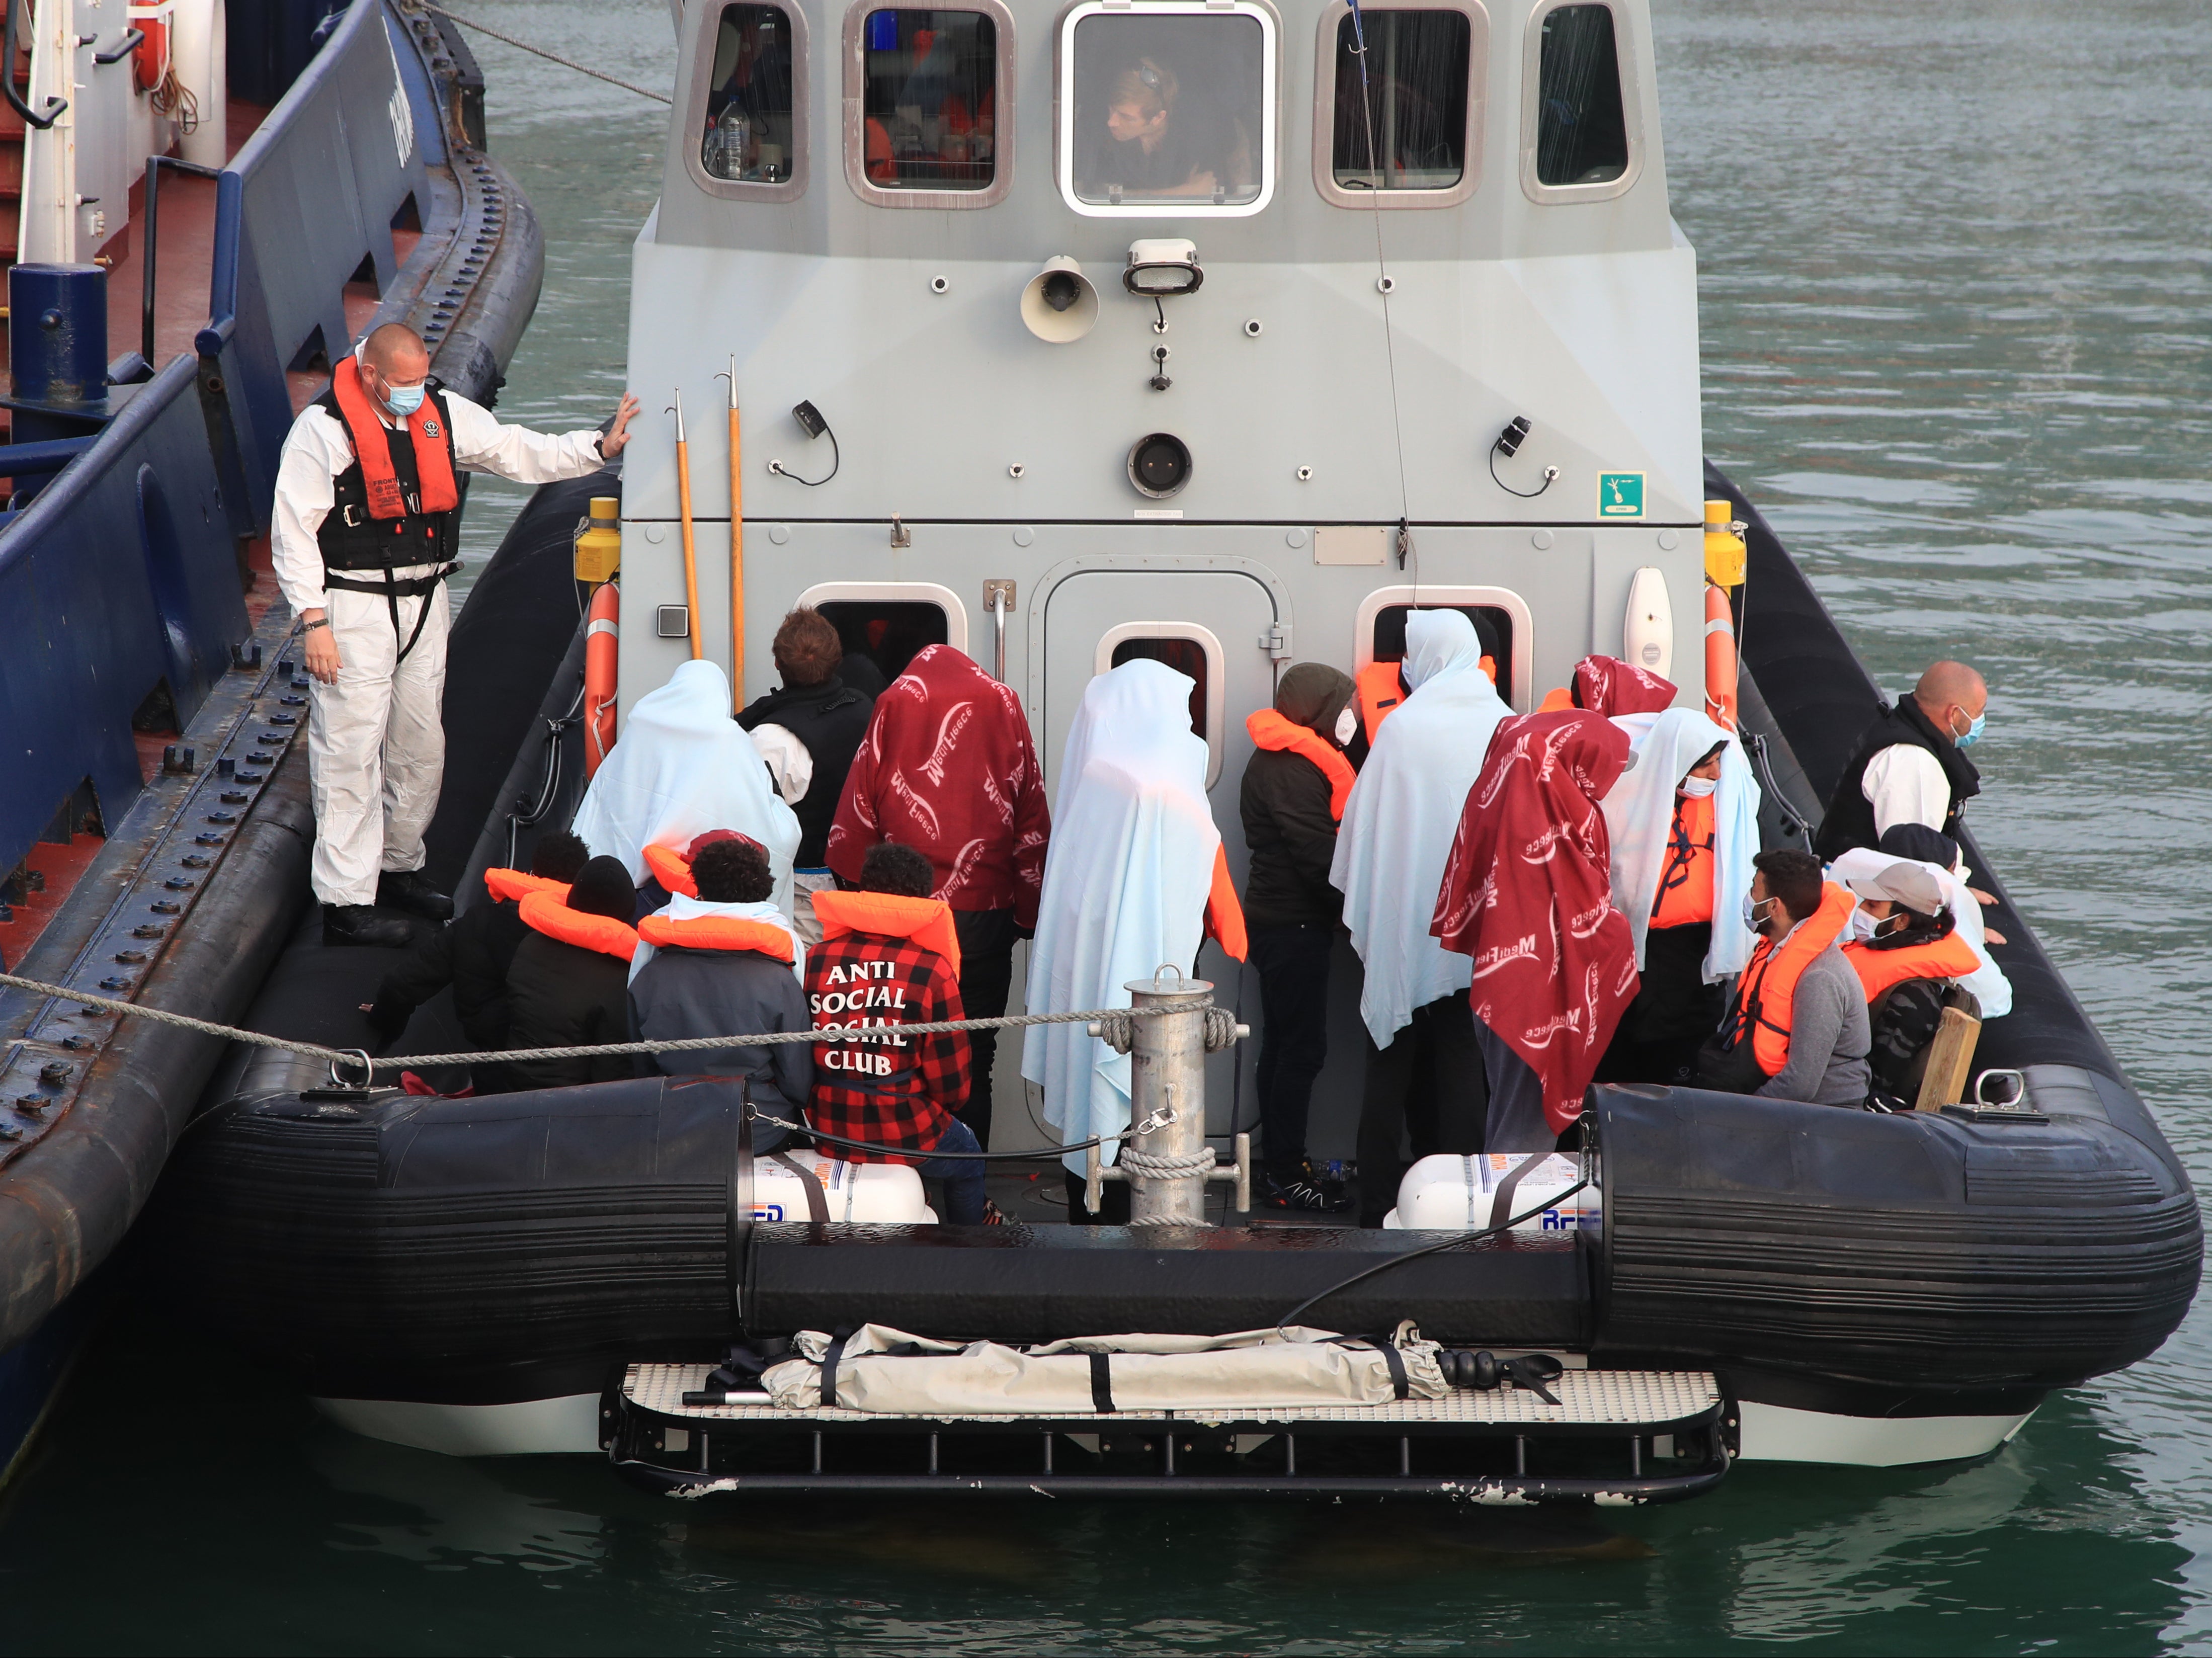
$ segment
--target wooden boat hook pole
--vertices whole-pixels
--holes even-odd
[[[667,411],[676,415],[676,452],[682,542],[687,606],[687,627],[692,659],[700,659],[702,655],[691,492],[688,459],[688,446],[678,387],[676,402]]]
[[[729,372],[714,376],[728,381],[728,465],[730,486],[730,562],[732,655],[731,678],[733,716],[744,707],[744,602],[741,471],[741,424],[734,378],[735,361],[732,355]]]

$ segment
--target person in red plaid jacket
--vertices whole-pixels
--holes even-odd
[[[930,897],[934,874],[927,856],[909,847],[883,841],[867,850],[856,891],[819,890],[811,895],[823,940],[806,955],[805,988],[815,1027],[884,1028],[884,1034],[856,1042],[817,1043],[809,1118],[820,1133],[886,1148],[879,1152],[833,1145],[836,1155],[854,1161],[917,1162],[921,1177],[945,1182],[947,1218],[953,1224],[986,1224],[989,1212],[981,1146],[973,1132],[954,1114],[967,1101],[971,1078],[969,1042],[963,1033],[901,1037],[895,1027],[964,1018],[959,988],[959,945],[951,912],[944,900]]]

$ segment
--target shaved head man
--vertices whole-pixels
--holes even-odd
[[[1837,786],[1815,840],[1814,851],[1826,861],[1853,847],[1875,847],[1882,834],[1897,823],[1918,823],[1956,838],[1965,803],[1979,791],[1978,772],[1964,751],[1978,740],[1984,726],[1988,692],[1981,673],[1962,662],[1945,659],[1933,663],[1921,676],[1914,690],[1881,713],[1864,735]]]
[[[410,924],[392,909],[442,922],[453,906],[423,875],[423,836],[441,793],[444,754],[442,708],[448,609],[443,582],[455,570],[460,473],[475,471],[535,485],[598,471],[623,449],[637,402],[625,393],[605,435],[589,429],[552,437],[503,423],[433,379],[431,353],[413,328],[397,322],[376,327],[337,368],[330,389],[301,414],[283,447],[272,518],[272,564],[286,599],[304,626],[303,661],[313,680],[308,759],[317,831],[310,877],[324,910],[325,943],[396,947],[410,942]]]

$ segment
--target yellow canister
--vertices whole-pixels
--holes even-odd
[[[1719,586],[1729,589],[1742,585],[1746,579],[1747,554],[1745,540],[1734,531],[1734,503],[1725,499],[1705,501],[1705,565],[1707,580]]]
[[[572,539],[574,577],[578,581],[596,585],[611,580],[619,568],[621,548],[618,498],[594,497],[590,500],[588,517],[580,521]]]

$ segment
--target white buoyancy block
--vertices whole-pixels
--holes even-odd
[[[1601,1195],[1594,1185],[1552,1203],[1582,1178],[1580,1161],[1559,1154],[1525,1154],[1434,1155],[1417,1160],[1402,1178],[1397,1206],[1383,1218],[1386,1230],[1472,1230],[1492,1227],[1522,1216],[1510,1230],[1523,1234],[1568,1233],[1598,1223]]]
[[[756,1221],[806,1222],[820,1218],[836,1223],[936,1224],[939,1218],[928,1206],[921,1180],[914,1168],[903,1164],[875,1163],[857,1163],[792,1151],[783,1157],[761,1157],[754,1163],[752,1216]]]

